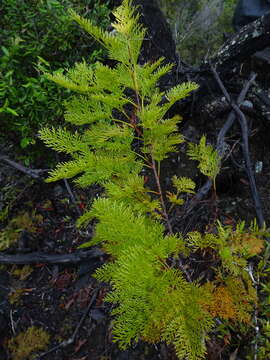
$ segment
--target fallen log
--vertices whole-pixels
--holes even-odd
[[[253,22],[245,26],[238,32],[233,36],[226,41],[214,56],[210,57],[203,65],[202,63],[202,69],[208,70],[211,65],[215,67],[218,72],[224,72],[233,70],[235,65],[240,63],[246,61],[248,57],[252,55],[258,51],[270,46],[270,12],[264,15],[260,18]]]
[[[104,255],[103,251],[97,248],[92,248],[94,249],[83,251],[77,251],[73,253],[67,254],[48,254],[40,252],[35,252],[24,254],[14,254],[0,253],[0,264],[5,264],[7,265],[14,264],[18,265],[23,264],[66,264],[64,265],[71,264],[77,264],[84,261],[100,257]]]

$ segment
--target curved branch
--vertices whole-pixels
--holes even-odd
[[[236,114],[240,124],[242,133],[242,138],[243,142],[242,147],[243,154],[245,161],[245,165],[247,175],[249,179],[251,191],[254,203],[258,221],[260,228],[262,228],[265,224],[260,197],[257,188],[254,174],[252,170],[251,158],[250,157],[249,150],[248,131],[248,127],[247,122],[245,116],[237,104],[232,102],[230,96],[224,86],[215,68],[211,67],[212,72],[224,95]],[[251,79],[255,80],[256,76],[255,74],[251,74]]]

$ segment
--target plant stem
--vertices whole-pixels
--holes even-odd
[[[153,156],[151,156],[152,160],[152,167],[154,174],[160,197],[160,200],[163,211],[163,214],[166,220],[168,229],[170,234],[173,234],[172,226],[171,225],[166,208],[162,192],[159,175],[158,174],[155,161],[153,158]]]
[[[130,71],[132,80],[134,87],[136,98],[138,109],[139,111],[141,107],[141,106],[139,94],[139,89],[137,80],[136,71],[135,69],[136,65],[134,62],[132,65],[132,70]],[[131,61],[132,59],[132,53],[130,47],[130,45],[128,45],[128,49],[130,57]]]
[[[160,162],[158,162],[158,167],[157,169],[156,164],[154,158],[151,154],[152,166],[160,198],[160,200],[163,212],[163,216],[165,217],[167,224],[168,230],[170,234],[173,234],[172,226],[171,225],[167,211],[162,192],[160,181]],[[143,99],[140,99],[139,93],[139,89],[137,79],[136,68],[136,64],[133,64],[133,68],[131,72],[131,76],[134,87],[137,104],[137,111],[140,111],[143,106]],[[135,121],[134,125],[134,129],[138,132],[138,134],[142,136],[143,135],[137,131],[139,130],[137,127]],[[129,51],[130,57],[131,59],[131,50],[129,46]]]

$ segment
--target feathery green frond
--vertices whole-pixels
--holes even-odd
[[[210,332],[213,326],[213,319],[202,310],[198,304],[198,296],[190,292],[186,294],[186,299],[191,299],[186,303],[181,303],[181,312],[176,310],[175,316],[172,318],[165,331],[162,339],[169,343],[171,342],[174,344],[178,358],[183,359],[195,360],[204,359],[206,354],[206,343],[207,337],[204,335]],[[201,295],[205,297],[205,294]],[[193,301],[191,300],[193,296]]]
[[[121,82],[121,78],[119,77],[117,69],[114,69],[99,62],[98,61],[95,65],[95,70],[94,74],[95,80],[94,87],[96,94],[99,94],[100,92],[113,94],[113,98],[117,97],[121,97],[125,88],[123,86]]]
[[[112,55],[115,59],[120,61],[124,64],[128,65],[133,64],[133,65],[137,64],[140,52],[141,47],[145,36],[146,30],[138,21],[139,19],[139,15],[136,8],[129,0],[124,0],[121,6],[117,8],[113,13],[115,17],[116,21],[112,25],[119,35],[119,38],[125,48],[121,57],[117,56],[116,57],[117,53],[115,53],[113,48],[110,49]],[[125,60],[132,61],[129,63]]]
[[[48,79],[53,81],[57,84],[61,86],[76,92],[82,93],[86,93],[91,90],[90,85],[93,80],[93,69],[88,65],[84,62],[80,63],[76,63],[74,67],[69,70],[66,75],[58,71],[53,74],[45,73]]]
[[[182,193],[189,193],[193,194],[196,185],[190,178],[182,177],[178,178],[175,174],[172,178],[172,182],[177,191],[176,193],[167,192],[167,198],[170,202],[171,204],[176,205],[183,205],[184,203],[184,199],[178,197]]]
[[[51,182],[66,178],[66,179],[75,177],[77,175],[83,172],[86,168],[90,166],[94,159],[90,157],[90,153],[88,158],[80,158],[76,160],[63,163],[59,163],[55,169],[49,172],[49,178],[45,181],[50,182]]]
[[[220,168],[220,158],[216,150],[210,145],[206,145],[206,138],[204,135],[197,146],[197,144],[188,143],[188,149],[187,153],[189,157],[193,160],[197,160],[199,163],[198,167],[203,174],[213,179],[215,179],[215,178],[219,172]]]
[[[136,211],[146,214],[156,214],[156,210],[161,211],[161,205],[159,200],[152,200],[149,194],[147,189],[144,184],[144,178],[135,173],[128,176],[128,177],[116,183],[110,182],[105,185],[105,187],[108,197],[114,200],[122,202],[122,203],[132,207]]]
[[[149,153],[152,155],[153,159],[157,161],[161,161],[168,157],[169,153],[174,152],[177,150],[176,145],[181,143],[183,142],[183,138],[178,134],[170,134],[170,132],[167,136],[164,134],[161,135],[156,132],[155,131],[156,137],[152,134],[154,133],[150,131],[145,131],[144,133],[145,145],[143,149],[144,153]]]
[[[135,15],[135,10],[129,1],[124,1],[123,4],[114,11],[114,15],[116,20],[112,25],[118,34],[110,33],[101,29],[90,21],[81,17],[72,10],[70,10],[70,14],[73,19],[93,37],[103,45],[108,51],[110,58],[118,61],[128,66],[131,59],[132,64],[136,64],[139,56],[140,50],[145,34],[145,29],[138,22],[138,15]]]
[[[107,44],[113,41],[113,35],[107,31],[106,31],[95,25],[88,19],[84,18],[77,14],[74,10],[70,9],[69,10],[69,14],[73,20],[77,22],[81,27],[93,37],[105,47],[107,47]]]
[[[130,0],[123,0],[122,6],[117,7],[113,12],[113,14],[115,17],[115,21],[112,25],[117,32],[127,37],[132,36],[133,38],[135,33],[136,34],[142,27],[143,26],[139,24],[139,15],[135,6],[131,2]]]
[[[219,245],[219,240],[218,236],[208,233],[204,235],[197,231],[194,231],[187,234],[187,244],[195,251],[199,249],[205,249],[207,248],[218,249]]]
[[[172,69],[173,65],[169,64],[161,65],[165,58],[159,58],[156,62],[152,63],[147,63],[142,66],[140,65],[136,65],[135,70],[137,77],[138,87],[140,91],[142,98],[148,97],[152,98],[154,92],[157,86],[157,84],[161,77],[168,73]]]
[[[132,153],[131,146],[134,136],[131,128],[126,125],[119,125],[107,123],[98,123],[92,126],[90,130],[86,130],[82,138],[84,142],[90,145],[96,149],[105,149],[110,152],[110,151],[117,152],[120,154],[127,155]]]
[[[108,95],[100,93],[101,94],[93,94],[91,97],[95,100],[101,102],[106,105],[111,107],[113,109],[122,110],[124,105],[128,103],[130,101],[126,98],[117,98],[112,97],[109,93]]]
[[[184,177],[180,177],[180,178],[174,175],[172,178],[173,185],[177,190],[178,193],[189,193],[194,194],[194,190],[196,185],[190,178]]]
[[[65,104],[66,110],[64,115],[66,121],[71,123],[75,125],[80,125],[91,124],[100,121],[108,121],[112,120],[112,110],[111,106],[109,106],[99,101],[94,99],[90,96],[76,96],[78,97],[73,97],[68,100]]]
[[[143,152],[152,154],[154,160],[160,161],[166,158],[170,152],[176,151],[176,145],[181,143],[184,141],[182,136],[177,132],[177,124],[179,121],[179,117],[175,117],[170,119],[163,119],[159,121],[156,125],[149,129],[145,128],[143,136],[144,143]]]
[[[152,98],[150,103],[141,108],[138,112],[138,116],[142,124],[143,128],[158,131],[158,129],[164,121],[164,117],[168,110],[167,104],[162,105],[158,107],[158,103],[162,100],[163,93],[158,93],[160,92],[155,91]],[[180,115],[176,115],[172,118],[166,120],[165,128],[167,129],[166,133],[172,132],[177,130],[177,125],[182,119]]]
[[[171,106],[176,102],[190,95],[191,92],[198,89],[199,85],[193,82],[186,82],[188,83],[183,83],[176,86],[171,89],[166,93],[166,97],[168,101],[170,106]]]
[[[86,187],[92,184],[96,184],[105,185],[109,181],[113,179],[117,180],[119,178],[126,178],[127,174],[130,174],[138,172],[142,169],[142,164],[134,159],[134,154],[130,154],[129,156],[120,156],[116,153],[114,156],[110,156],[108,153],[103,156],[93,156],[94,160],[92,166],[85,169],[85,173],[74,181],[76,184],[82,187]]]
[[[51,128],[52,129],[46,128],[42,128],[39,132],[40,139],[44,141],[46,145],[50,147],[59,152],[63,152],[69,154],[79,153],[84,154],[88,151],[88,147],[82,140],[80,135],[76,132],[72,133],[64,128],[57,128],[59,129]]]
[[[99,198],[94,202],[91,214],[101,221],[96,225],[96,232],[93,239],[94,243],[102,242],[107,252],[115,256],[119,256],[121,252],[125,250],[130,246],[144,244],[145,248],[149,247],[154,243],[158,243],[163,237],[163,226],[159,223],[144,216],[140,213],[135,213],[132,207],[124,205],[123,203],[103,198]]]
[[[48,79],[54,82],[59,85],[75,92],[83,93],[87,93],[87,92],[89,89],[90,88],[86,85],[82,85],[84,84],[79,85],[70,80],[68,77],[63,74],[58,72],[59,73],[52,74],[48,74],[50,73],[45,74]]]

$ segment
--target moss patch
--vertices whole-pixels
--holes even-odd
[[[8,348],[12,355],[12,360],[23,360],[30,359],[29,355],[34,352],[36,352],[40,350],[44,350],[47,346],[49,342],[49,338],[50,338],[49,334],[42,329],[34,326],[29,328],[24,332],[19,334],[15,337],[9,340],[8,344]]]

